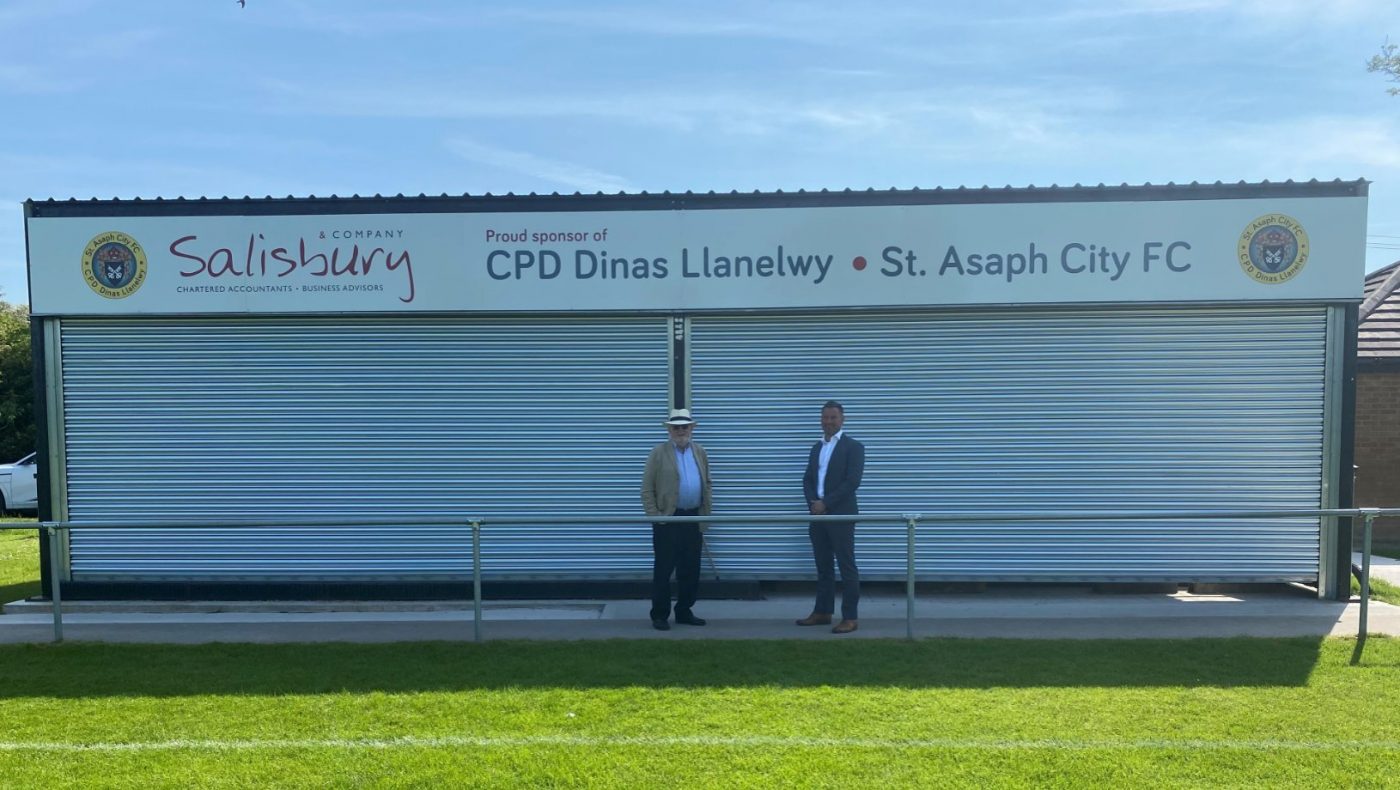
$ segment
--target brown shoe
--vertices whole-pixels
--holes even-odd
[[[805,618],[799,619],[795,621],[798,626],[805,626],[828,625],[832,623],[832,615],[813,612]]]
[[[842,619],[836,626],[832,628],[832,633],[837,634],[845,634],[853,632],[857,630],[858,626],[857,620],[851,619]]]

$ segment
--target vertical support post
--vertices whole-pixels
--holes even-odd
[[[1360,583],[1360,606],[1357,644],[1351,660],[1352,665],[1358,664],[1365,646],[1368,630],[1369,583],[1373,522],[1375,517],[1374,513],[1365,513],[1363,524],[1363,538],[1362,565]]]
[[[471,520],[472,536],[473,569],[474,621],[474,642],[481,642],[481,626],[482,616],[481,603],[482,599],[481,590],[481,568],[480,545],[481,523],[480,519]]]
[[[54,642],[60,644],[63,640],[63,630],[61,608],[61,582],[59,570],[58,537],[58,528],[49,525],[46,529],[48,539],[51,588],[51,609],[53,621]]]
[[[1348,315],[1355,316],[1355,309],[1332,304],[1326,311],[1322,440],[1321,445],[1321,483],[1318,507],[1325,510],[1339,509],[1351,505],[1342,501],[1343,478],[1351,474],[1350,459],[1346,460],[1347,468],[1343,470],[1345,419],[1349,412],[1347,407],[1348,399],[1354,400],[1354,387],[1348,385],[1347,357],[1355,345],[1354,318],[1349,320]],[[1318,588],[1320,598],[1344,602],[1349,600],[1352,562],[1350,522],[1333,515],[1321,516],[1319,523],[1321,543]]]
[[[914,637],[915,576],[915,539],[917,516],[907,516],[907,557],[906,580],[906,638],[912,641]]]

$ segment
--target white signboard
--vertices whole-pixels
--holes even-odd
[[[879,306],[1361,299],[1366,203],[1364,196],[1144,201],[511,213],[409,213],[348,215],[30,218],[28,232],[32,312],[41,315],[639,310],[702,310]]]

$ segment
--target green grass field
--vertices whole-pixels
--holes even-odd
[[[7,530],[0,530],[0,604],[40,594],[39,555],[37,530]],[[20,519],[0,518],[4,523],[22,523]]]
[[[1400,606],[1400,588],[1380,578],[1373,575],[1370,580],[1370,599]],[[1354,575],[1351,581],[1351,592],[1354,598],[1360,596],[1360,584]]]
[[[1335,786],[1400,787],[1400,640],[1371,637],[1362,666],[1347,666],[1354,642],[1347,640],[1024,641],[686,642],[644,641],[464,644],[143,646],[87,644],[0,646],[0,787],[370,786],[831,787]],[[7,601],[38,593],[36,534],[0,531],[0,593]]]
[[[1368,786],[1400,786],[1400,641],[1372,638],[1362,667],[1347,666],[1352,644],[1346,640],[1039,641],[960,640],[823,642],[615,642],[265,646],[249,645],[175,646],[80,645],[0,647],[0,784],[7,786],[406,786],[957,786]]]

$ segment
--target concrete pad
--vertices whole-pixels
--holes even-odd
[[[915,600],[914,637],[1103,639],[1325,636],[1356,636],[1360,604],[1325,601],[1303,594],[1192,595],[1188,593],[1101,595],[1086,593],[1043,595],[1018,590],[972,594],[922,595]],[[203,602],[183,611],[142,611],[138,602],[81,602],[81,609],[65,607],[63,620],[65,641],[165,643],[247,642],[260,643],[321,642],[472,641],[474,633],[472,603],[466,602],[380,602]],[[797,627],[793,621],[811,611],[810,595],[780,594],[759,601],[701,600],[695,614],[710,620],[706,627],[676,625],[664,633],[651,628],[648,601],[494,601],[483,604],[482,637],[487,640],[681,639],[903,639],[907,630],[905,599],[885,592],[862,597],[860,629],[852,635],[833,635],[827,627]],[[0,643],[48,642],[54,634],[47,604],[28,602],[7,607],[0,619]],[[1400,607],[1371,603],[1368,633],[1400,636]]]
[[[87,601],[63,602],[62,609],[65,618],[82,614],[133,616],[143,615],[179,617],[185,615],[234,615],[273,614],[286,615],[289,620],[312,620],[322,615],[332,619],[365,615],[361,619],[381,619],[384,613],[400,614],[410,618],[420,615],[429,620],[434,615],[455,615],[467,610],[470,617],[473,602],[460,601]],[[490,602],[484,606],[483,619],[546,619],[557,620],[596,619],[605,605],[601,602],[569,602],[565,601],[525,602]],[[22,600],[0,606],[0,615],[41,615],[50,620],[51,605],[46,601]]]

